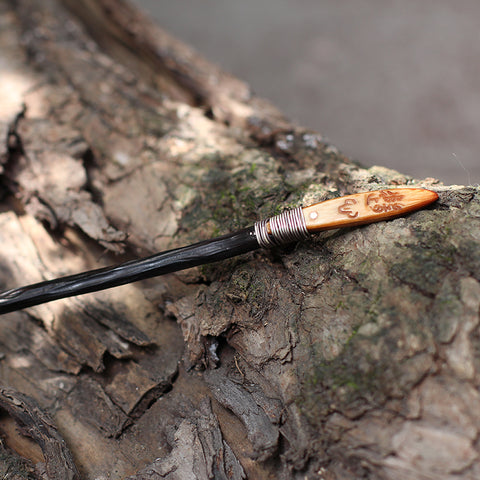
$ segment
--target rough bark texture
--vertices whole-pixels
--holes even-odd
[[[253,96],[246,85],[218,70],[119,0],[17,0],[0,2],[0,136],[1,209],[0,214],[0,287],[4,289],[88,269],[237,229],[289,207],[359,191],[407,185],[426,186],[439,192],[440,201],[430,208],[396,220],[348,230],[330,232],[292,247],[246,255],[223,263],[5,315],[0,318],[0,429],[0,472],[12,478],[85,479],[321,479],[366,478],[479,479],[480,385],[480,189],[471,187],[445,187],[430,179],[418,181],[382,167],[363,168],[347,159],[319,135],[291,124],[268,103]]]

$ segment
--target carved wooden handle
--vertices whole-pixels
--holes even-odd
[[[342,227],[371,223],[396,217],[425,207],[438,199],[437,193],[429,190],[417,188],[398,188],[400,189],[383,190],[359,193],[346,196],[326,201],[309,206],[302,209],[305,219],[308,232],[314,232]]]

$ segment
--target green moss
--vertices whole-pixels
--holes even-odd
[[[342,298],[342,300],[339,300],[339,301],[335,307],[335,311],[338,311],[345,308],[345,302]]]
[[[334,327],[317,325],[317,320],[314,316],[305,327],[309,333],[308,339],[318,339],[316,344],[303,346],[309,350],[312,363],[308,366],[300,366],[298,373],[301,383],[301,392],[296,401],[313,426],[319,427],[328,415],[337,410],[355,416],[386,402],[390,398],[402,398],[423,373],[423,362],[418,362],[410,344],[399,342],[399,339],[415,339],[415,353],[422,353],[434,350],[431,326],[424,320],[431,305],[431,299],[403,285],[380,287],[373,296],[368,290],[377,280],[366,275],[363,279],[346,283],[341,271],[335,270],[342,280],[338,286],[333,279],[318,292],[336,315],[344,319],[346,329],[350,328],[348,336],[344,336],[340,345],[335,342],[343,336]],[[325,347],[331,352],[333,344],[340,351],[334,359],[327,360],[324,355]],[[318,320],[329,314],[328,307],[324,308],[319,304]],[[369,329],[360,328],[366,324],[372,324]],[[409,303],[403,300],[408,291]]]
[[[232,301],[237,302],[245,302],[248,298],[251,293],[250,285],[252,277],[252,272],[248,269],[239,269],[234,272],[231,278],[226,294]]]
[[[197,236],[196,227],[208,224],[209,232],[227,232],[251,224],[259,218],[264,218],[276,213],[275,208],[284,208],[283,201],[289,194],[288,189],[277,173],[270,171],[268,162],[264,162],[261,167],[258,161],[247,162],[240,168],[232,168],[238,163],[238,159],[233,160],[228,158],[207,158],[198,163],[209,166],[207,173],[198,181],[197,195],[184,210],[181,223],[184,230],[192,232]]]
[[[466,220],[464,215],[458,215],[447,212],[442,211],[438,212],[423,212],[423,215],[418,214],[418,222],[411,222],[411,230],[415,238],[414,242],[406,244],[404,249],[399,251],[399,260],[391,265],[389,272],[397,279],[433,297],[438,294],[444,278],[449,272],[456,271],[470,274],[478,280],[480,276],[480,256],[478,252],[478,241],[473,238],[474,232],[480,228],[480,223],[475,220]]]
[[[249,174],[253,177],[257,169],[257,165],[256,163],[252,163],[250,166],[249,170]]]
[[[313,426],[318,427],[324,422],[326,417],[335,411],[349,412],[351,416],[359,415],[369,408],[374,408],[385,403],[388,398],[401,398],[409,391],[420,375],[414,368],[407,364],[411,359],[406,359],[395,362],[398,352],[397,341],[383,329],[377,334],[367,339],[356,331],[346,343],[341,354],[333,360],[321,362],[311,368],[305,375],[300,394],[297,398],[297,403],[304,414]]]
[[[391,364],[383,365],[366,357],[359,358],[356,354],[354,344],[356,340],[352,339],[351,346],[347,345],[343,353],[338,357],[330,362],[325,362],[315,366],[307,376],[302,388],[302,394],[298,397],[297,402],[303,412],[312,424],[317,426],[322,423],[326,416],[338,409],[342,410],[353,407],[360,400],[375,397],[378,402],[385,375],[385,368],[391,368]]]

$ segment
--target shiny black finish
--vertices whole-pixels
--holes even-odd
[[[9,312],[55,300],[101,290],[189,268],[222,260],[260,248],[252,227],[240,231],[210,240],[156,254],[142,259],[132,261],[119,265],[85,272],[10,290],[0,294],[0,315]]]

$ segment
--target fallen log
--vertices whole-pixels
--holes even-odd
[[[19,0],[1,3],[2,98],[9,99],[0,113],[1,150],[0,286],[2,290],[99,267],[227,233],[278,213],[277,206],[294,207],[362,191],[424,186],[439,193],[439,202],[423,210],[389,222],[322,233],[317,238],[130,285],[42,305],[0,316],[1,458],[16,478],[95,478],[166,479],[207,478],[326,478],[478,478],[478,436],[480,419],[478,332],[480,301],[480,189],[443,185],[433,179],[418,180],[382,167],[365,168],[346,158],[320,135],[291,123],[269,103],[252,95],[247,85],[226,74],[159,29],[127,3],[119,0]],[[24,428],[27,421],[39,429]]]

